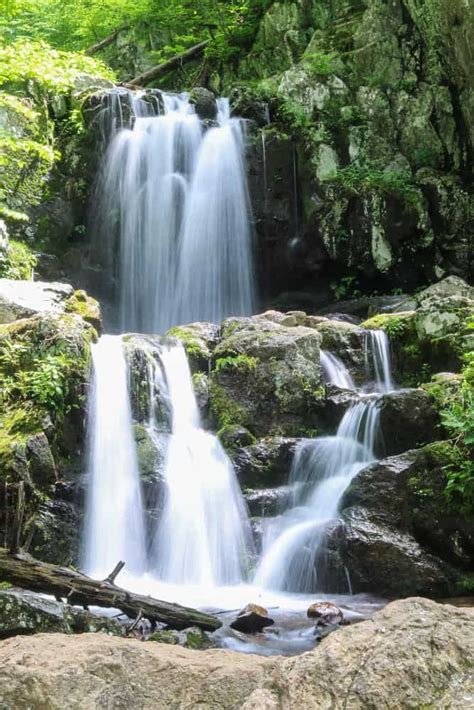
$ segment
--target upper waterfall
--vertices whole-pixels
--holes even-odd
[[[121,331],[161,333],[173,325],[199,320],[217,322],[228,316],[251,314],[254,304],[252,227],[245,169],[243,121],[231,117],[227,99],[218,99],[216,120],[205,125],[199,118],[187,94],[165,94],[141,96],[123,90],[109,100],[102,119],[103,133],[109,141],[98,185],[95,226],[95,239],[107,240],[108,260],[117,277]]]

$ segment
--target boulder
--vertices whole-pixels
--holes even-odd
[[[415,594],[432,597],[448,596],[453,593],[456,576],[450,567],[439,558],[432,555],[423,548],[410,533],[385,525],[363,508],[352,508],[343,512],[343,518],[346,524],[343,541],[340,550],[341,557],[349,572],[353,593],[366,592],[388,597],[402,597]]]
[[[218,432],[218,436],[222,444],[227,451],[232,451],[238,448],[249,446],[255,443],[255,437],[243,426],[230,424],[230,425],[225,426]]]
[[[252,490],[252,489],[244,491],[244,497],[251,515],[264,517],[273,516],[285,510],[291,503],[293,496],[293,488],[290,486],[282,486],[275,488],[258,489]]]
[[[422,389],[403,389],[390,392],[381,396],[378,403],[380,411],[379,420],[386,454],[391,455],[397,454],[430,442],[439,437],[440,419],[430,396]]]
[[[59,313],[66,311],[66,302],[75,294],[71,285],[60,283],[46,283],[42,282],[0,279],[0,323],[9,323],[21,318],[27,318],[37,314],[50,312]]]
[[[301,439],[274,437],[259,440],[256,444],[235,450],[231,456],[232,460],[240,485],[244,488],[259,489],[278,486],[286,484],[291,466],[295,449]]]
[[[315,323],[311,326],[322,336],[322,341],[321,345],[322,349],[327,350],[342,360],[358,384],[361,384],[366,378],[365,341],[365,334],[364,329],[353,323],[342,320],[336,320],[325,320]]]
[[[456,450],[449,442],[437,442],[415,450],[377,462],[359,472],[343,495],[340,505],[341,515],[347,526],[332,536],[333,546],[337,548],[349,569],[354,590],[367,590],[371,583],[373,591],[390,595],[418,593],[440,594],[457,591],[469,590],[469,578],[466,573],[474,563],[474,524],[468,512],[462,513],[444,496],[447,482],[446,469],[456,461]],[[405,578],[401,570],[406,570]],[[422,578],[426,571],[427,579]]]
[[[203,120],[215,120],[217,113],[217,106],[214,94],[206,88],[197,86],[190,91],[189,102],[195,106],[196,114]]]
[[[103,617],[71,607],[62,603],[35,593],[22,590],[0,590],[0,640],[15,636],[49,633],[79,633],[99,631],[121,636],[125,634],[125,627],[115,620],[107,617]]]
[[[209,378],[209,396],[210,414],[217,429],[233,423],[244,426],[256,437],[271,435],[298,435],[313,432],[317,421],[314,405],[324,397],[319,360],[320,337],[315,330],[296,325],[289,326],[278,323],[273,314],[270,321],[265,314],[251,318],[237,318],[225,320],[222,325],[223,338],[214,351],[212,357],[212,367]]]
[[[453,296],[462,297],[474,300],[474,287],[470,286],[468,283],[458,276],[451,275],[419,292],[416,296],[416,300],[420,304],[429,299],[433,299],[441,300]]]
[[[427,599],[413,598],[391,603],[367,621],[341,628],[328,636],[312,651],[292,658],[272,657],[268,658],[220,650],[201,651],[94,634],[79,635],[42,634],[27,638],[11,638],[0,644],[0,704],[6,707],[86,708],[101,706],[139,707],[148,710],[198,706],[223,709],[274,710],[281,707],[329,710],[341,704],[354,710],[387,707],[387,697],[391,707],[467,707],[474,692],[471,669],[474,662],[474,613],[469,609],[438,604]]]

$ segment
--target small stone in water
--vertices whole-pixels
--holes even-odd
[[[265,608],[255,604],[249,603],[239,613],[236,619],[230,624],[230,628],[243,633],[252,634],[261,632],[266,627],[274,624],[274,620],[267,616],[268,612]]]
[[[342,623],[344,618],[341,609],[331,602],[326,602],[316,602],[310,605],[307,611],[307,617],[316,619],[316,624],[324,626],[337,625]]]

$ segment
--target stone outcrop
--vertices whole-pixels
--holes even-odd
[[[237,708],[244,710],[314,709],[323,710],[344,706],[362,710],[369,707],[412,707],[469,707],[474,693],[471,671],[474,660],[474,617],[471,611],[415,598],[392,603],[368,621],[339,629],[321,641],[315,650],[293,658],[265,658],[219,650],[195,651],[168,645],[113,638],[102,634],[86,634],[74,637],[57,634],[38,635],[32,638],[13,638],[0,643],[0,703],[7,707],[89,708],[138,706],[155,710],[184,707]]]
[[[344,494],[340,506],[344,526],[336,529],[333,534],[333,542],[349,571],[354,591],[372,591],[385,596],[419,594],[441,596],[463,591],[464,582],[469,589],[468,571],[474,562],[474,528],[468,512],[463,514],[445,498],[446,470],[455,458],[455,449],[448,442],[437,442],[421,448],[382,460],[361,471],[354,479]]]

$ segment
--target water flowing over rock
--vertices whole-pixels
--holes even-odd
[[[252,236],[244,160],[244,127],[238,119],[230,118],[228,100],[218,100],[217,126],[205,129],[187,95],[155,94],[150,96],[122,91],[119,95],[113,92],[106,108],[99,115],[113,127],[108,132],[111,137],[96,198],[98,202],[94,231],[97,240],[106,238],[109,251],[105,258],[110,268],[116,270],[120,303],[120,329],[164,333],[172,325],[206,319],[216,323],[226,316],[251,314],[254,302]]]
[[[89,460],[90,480],[84,538],[83,566],[91,574],[100,577],[106,577],[119,561],[124,561],[129,571],[139,574],[145,571],[145,540],[142,502],[135,445],[133,437],[126,362],[121,338],[117,336],[103,336],[97,344],[92,346],[93,374],[90,407],[90,449]]]
[[[377,457],[375,452],[381,450],[378,397],[371,396],[351,406],[345,413],[338,427],[336,436],[303,440],[297,448],[289,478],[289,484],[294,490],[292,503],[283,514],[269,520],[263,534],[263,554],[256,572],[255,583],[266,588],[303,592],[321,589],[329,582],[325,577],[326,572],[327,540],[328,527],[337,516],[341,497],[355,475]],[[385,333],[378,331],[374,334],[368,331],[366,339],[366,353],[369,374],[373,373],[375,377],[374,390],[379,394],[393,389],[390,361],[389,343]],[[350,376],[341,361],[326,357],[322,358],[326,365],[328,375],[351,384]]]
[[[250,529],[244,503],[230,462],[217,438],[201,428],[199,414],[193,391],[190,371],[183,348],[179,345],[161,348],[159,358],[169,399],[172,419],[172,434],[168,444],[164,469],[166,488],[163,511],[157,526],[152,548],[153,568],[160,579],[175,584],[199,584],[205,586],[240,583],[245,577],[245,562],[252,549]]]

